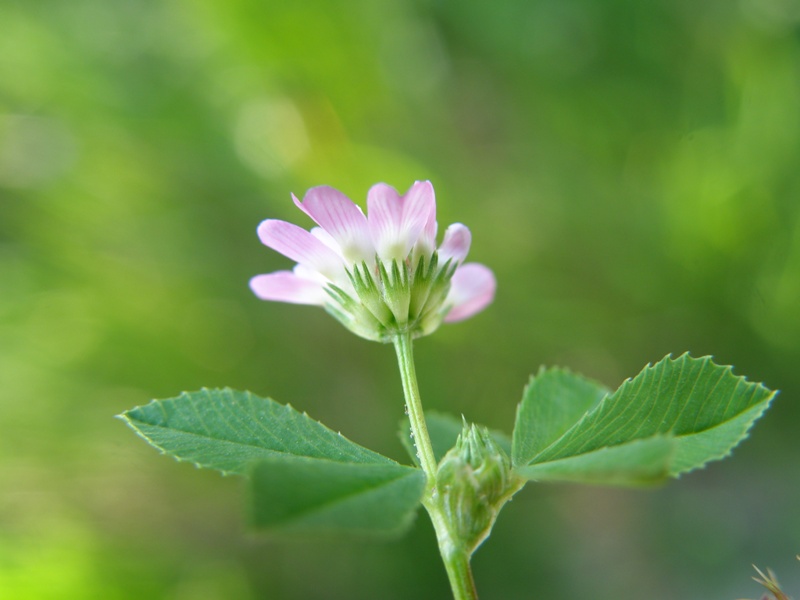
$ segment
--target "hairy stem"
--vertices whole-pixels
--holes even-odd
[[[434,455],[423,412],[420,394],[418,389],[416,372],[414,362],[411,335],[407,333],[395,335],[394,341],[403,387],[407,412],[410,421],[413,439],[420,465],[428,478],[429,486],[435,482],[437,463]]]
[[[393,339],[402,381],[407,411],[410,422],[413,439],[420,465],[427,478],[427,483],[423,503],[431,519],[436,533],[440,551],[448,576],[453,594],[455,600],[477,600],[477,593],[471,571],[470,562],[470,552],[465,541],[458,538],[454,524],[450,522],[436,488],[437,465],[423,412],[418,386],[413,356],[412,338],[410,333],[399,333]]]

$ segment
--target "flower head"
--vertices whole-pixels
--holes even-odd
[[[496,284],[492,271],[479,263],[464,263],[471,241],[470,229],[459,223],[448,226],[440,247],[436,246],[437,227],[434,190],[430,182],[417,182],[402,196],[391,186],[381,183],[370,188],[367,199],[368,216],[341,192],[326,186],[311,188],[301,202],[293,195],[294,203],[318,225],[309,231],[285,221],[267,219],[258,226],[258,234],[263,244],[297,262],[295,269],[254,276],[249,283],[251,288],[260,299],[322,306],[348,328],[366,339],[388,342],[398,332],[411,332],[415,337],[430,333],[442,323],[463,320],[485,308],[493,300]]]

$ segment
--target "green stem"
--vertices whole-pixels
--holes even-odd
[[[440,502],[435,502],[436,494],[434,490],[428,500],[423,503],[428,512],[434,526],[441,555],[446,569],[453,594],[455,600],[478,600],[477,592],[472,574],[470,562],[470,553],[464,546],[453,534],[453,529],[447,519],[446,514]]]
[[[408,417],[410,421],[414,444],[420,464],[428,479],[429,485],[436,481],[437,462],[434,455],[423,412],[420,394],[418,389],[416,372],[413,356],[412,341],[410,333],[400,333],[395,336],[393,340],[395,346],[403,387]]]
[[[393,338],[414,442],[420,464],[427,478],[427,484],[423,504],[428,512],[435,530],[440,551],[448,576],[453,594],[455,600],[477,600],[477,594],[469,563],[470,554],[463,540],[458,539],[456,529],[449,520],[441,499],[436,489],[436,481],[437,465],[422,408],[413,356],[412,339],[410,332],[399,333]]]

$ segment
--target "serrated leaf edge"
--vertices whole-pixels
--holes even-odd
[[[523,389],[522,399],[517,403],[515,412],[514,429],[510,437],[512,442],[511,449],[509,455],[515,467],[523,467],[532,464],[533,458],[528,462],[522,465],[516,465],[515,460],[514,446],[513,441],[523,404],[529,390],[537,378],[548,372],[556,372],[560,374],[565,374],[579,378],[596,385],[600,388],[606,391],[605,395],[596,403],[595,408],[601,404],[614,390],[609,389],[606,385],[599,381],[574,371],[567,367],[559,366],[547,366],[542,364],[535,374],[530,375],[528,381]],[[541,450],[539,454],[543,453],[551,446],[563,437],[572,427],[576,425],[588,415],[593,409],[585,412],[576,423],[571,426],[560,436],[549,445]]]
[[[714,456],[703,463],[694,467],[670,474],[671,477],[678,478],[685,474],[691,473],[695,471],[704,470],[709,463],[716,462],[727,458],[732,455],[734,451],[744,440],[748,439],[751,431],[757,422],[765,413],[778,393],[778,390],[771,390],[759,383],[758,385],[771,393],[760,407],[762,409],[750,420],[746,429],[724,453]],[[730,421],[724,422],[702,431],[701,433],[710,431]],[[684,435],[682,436],[674,436],[677,440],[689,436]]]
[[[621,391],[635,379],[649,369],[656,367],[660,364],[669,361],[677,362],[685,358],[709,363],[736,378],[742,383],[752,385],[769,393],[768,397],[762,402],[763,408],[751,421],[746,431],[728,449],[723,455],[709,459],[697,467],[669,475],[676,478],[680,475],[704,468],[710,462],[721,460],[731,455],[734,449],[743,441],[748,438],[751,430],[757,420],[762,416],[777,395],[779,391],[769,389],[761,382],[752,382],[744,375],[736,375],[733,371],[733,365],[721,365],[714,362],[712,355],[706,355],[696,358],[692,357],[689,351],[685,351],[675,359],[672,352],[655,362],[648,362],[636,375],[625,378],[616,390],[609,390],[593,409],[588,411],[559,437],[543,449],[526,464],[514,466],[522,468],[536,464],[545,464],[552,461],[546,461],[542,463],[535,463],[536,457],[543,454],[567,435],[570,431],[578,427],[596,411],[600,408],[607,398]],[[524,396],[535,377],[546,371],[554,369],[591,380],[564,367],[550,367],[540,366],[536,376],[531,376],[523,392]],[[709,431],[730,421],[730,419],[706,429],[688,434],[693,435]],[[612,448],[616,446],[606,446],[574,455],[581,456],[605,448]],[[688,436],[686,435],[672,435],[676,440]],[[519,412],[522,402],[517,404],[517,419]],[[608,389],[604,384],[598,383],[601,387]]]
[[[165,399],[153,399],[146,404],[134,407],[114,416],[124,422],[141,438],[149,445],[159,451],[160,454],[169,456],[180,463],[188,463],[199,469],[211,469],[219,472],[224,476],[245,475],[236,471],[222,469],[189,459],[179,457],[156,443],[141,431],[134,420],[128,416],[134,411],[155,405],[162,410],[164,401],[175,401],[196,392],[182,391],[178,396]],[[241,393],[277,404],[288,412],[293,412],[303,417],[333,434],[391,464],[412,469],[416,467],[405,465],[352,441],[341,433],[331,429],[319,421],[308,415],[305,411],[301,412],[295,409],[289,404],[282,404],[269,397],[261,397],[248,390],[240,391],[227,386],[223,388],[212,388],[202,387],[197,392],[210,393],[218,392],[227,393]],[[316,457],[311,457],[268,449],[255,445],[235,442],[240,445],[253,447],[271,452],[276,456],[283,456],[348,464],[380,465],[386,463],[361,463],[353,461],[338,461],[331,459]],[[181,434],[206,439],[197,433],[178,430]],[[171,428],[155,425],[149,426],[163,430],[168,430]]]

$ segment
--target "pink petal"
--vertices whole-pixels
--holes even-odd
[[[298,263],[308,266],[321,273],[330,279],[336,279],[343,270],[342,259],[337,253],[315,237],[309,232],[293,224],[278,220],[265,220],[258,226],[258,234],[262,243]]]
[[[334,238],[321,227],[313,227],[310,231],[310,233],[328,247],[341,256],[341,248]]]
[[[438,227],[436,218],[435,206],[428,216],[428,220],[422,230],[415,246],[415,251],[419,254],[430,255],[436,249],[436,238]]]
[[[318,282],[324,287],[330,283],[334,284],[349,295],[353,297],[357,296],[355,291],[349,278],[344,271],[340,275],[339,279],[335,280],[330,280],[326,277],[313,269],[298,263],[292,270],[295,275],[299,278]]]
[[[445,303],[453,306],[444,319],[448,323],[462,320],[470,317],[482,310],[491,303],[494,297],[496,288],[496,280],[491,270],[482,264],[474,263],[468,263],[458,268],[451,280],[451,287]]]
[[[336,189],[326,186],[320,186],[309,189],[301,203],[293,194],[294,203],[336,240],[342,250],[343,256],[350,262],[366,260],[371,261],[375,253],[371,238],[367,220],[360,208],[342,193]]]
[[[296,264],[292,270],[293,273],[299,278],[318,282],[323,286],[328,284],[330,280],[319,272],[302,264]]]
[[[435,199],[432,186],[429,182],[415,182],[404,196],[400,197],[394,188],[385,184],[377,184],[370,189],[368,196],[368,221],[373,242],[379,256],[386,260],[396,259],[401,260],[405,258],[419,238],[424,229],[428,226],[428,237],[431,229],[435,229]],[[434,222],[429,225],[431,218]]]
[[[279,271],[274,273],[258,275],[250,279],[249,286],[259,299],[299,304],[318,305],[324,305],[329,298],[324,290],[324,286],[321,282],[303,278],[290,271]]]
[[[394,188],[384,183],[379,183],[370,188],[367,199],[368,223],[373,242],[380,258],[386,258],[397,243],[398,235],[402,220],[402,205],[399,194]],[[402,249],[397,253],[402,255]]]
[[[470,247],[471,241],[471,234],[468,228],[462,224],[457,223],[449,226],[445,232],[443,242],[438,251],[439,257],[439,264],[443,265],[446,261],[451,259],[456,263],[461,263],[466,257]]]
[[[409,189],[403,197],[403,225],[411,245],[415,244],[432,216],[435,221],[435,196],[432,184],[428,181],[416,181]]]

